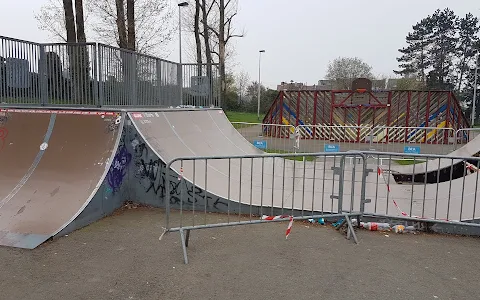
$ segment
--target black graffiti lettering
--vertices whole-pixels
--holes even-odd
[[[222,199],[221,198],[217,198],[217,199],[213,205],[213,206],[215,209],[219,209],[218,206],[220,204],[226,206],[224,207],[228,207],[228,204],[226,202],[222,201]]]
[[[149,156],[148,146],[143,142],[141,142],[141,138],[134,134],[130,141],[133,148],[134,163],[136,168],[135,176],[144,188],[145,193],[152,193],[158,197],[161,204],[168,200],[170,205],[178,207],[186,207],[205,208],[211,210],[224,210],[229,206],[223,198],[211,196],[208,192],[201,188],[184,179],[179,180],[178,174],[171,172],[166,172],[166,166],[164,162],[157,158]],[[169,194],[167,198],[167,184],[169,188]]]

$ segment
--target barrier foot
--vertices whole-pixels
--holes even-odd
[[[184,263],[187,264],[188,264],[187,248],[187,244],[184,233],[183,229],[179,229],[181,240],[183,252],[184,259]]]
[[[336,230],[339,231],[346,223],[347,227],[347,235],[346,237],[349,241],[352,236],[353,238],[355,243],[358,244],[358,240],[352,223],[349,216],[348,215],[344,215],[344,218],[341,223],[337,226],[336,225]]]
[[[186,232],[186,239],[185,244],[188,249],[189,242],[190,234],[190,232],[191,230],[187,229]]]
[[[358,240],[355,232],[354,229],[353,225],[348,215],[346,215],[345,218],[347,225],[347,239],[350,239],[351,235],[353,238],[355,243],[358,244]]]

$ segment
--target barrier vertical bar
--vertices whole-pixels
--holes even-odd
[[[167,182],[165,191],[165,198],[164,198],[166,209],[166,218],[165,216],[166,222],[166,231],[168,231],[171,229],[170,222],[170,212],[171,214],[170,205],[170,193],[171,186],[170,188],[169,179],[171,174],[170,171],[171,166],[171,162],[167,163],[165,172],[166,176],[166,180]]]
[[[301,214],[303,218],[304,215],[304,210],[305,192],[305,184],[306,178],[305,180],[306,170],[306,158],[307,157],[303,156],[303,177],[302,182],[303,180],[302,193],[302,210]]]
[[[253,172],[254,160],[255,159],[251,158],[250,173],[250,190],[249,215],[249,220],[252,221],[252,211],[253,193]],[[263,190],[261,190],[262,195],[263,194]]]
[[[272,190],[271,213],[269,214],[273,215],[273,209],[274,193],[275,177],[275,159],[276,158],[272,157]]]
[[[208,179],[208,161],[209,160],[205,159],[205,181],[204,192],[205,190],[204,197],[204,221],[206,225],[207,223],[207,205],[208,199],[207,195],[208,191],[207,186],[208,182],[207,177]]]
[[[439,186],[440,180],[440,172],[441,160],[442,159],[438,158],[438,164],[436,174],[437,181],[436,184],[436,193],[435,204],[434,215],[434,219],[438,218],[437,217],[438,199]]]
[[[463,169],[463,177],[462,186],[461,199],[460,212],[459,221],[462,222],[462,216],[464,200],[465,184],[466,177],[466,173],[467,169],[465,165]]]
[[[192,214],[193,226],[195,226],[195,205],[196,201],[195,197],[195,193],[193,193],[193,196],[194,198],[192,202]],[[193,171],[192,169],[193,174],[192,183],[194,188],[196,185],[196,161],[193,161],[193,167],[192,165]]]
[[[424,184],[423,200],[422,207],[422,219],[424,216],[425,205],[426,197],[427,179],[428,173],[428,163],[429,161],[430,160],[426,159],[425,163],[425,167]]]
[[[448,197],[447,214],[447,220],[449,220],[449,214],[451,198],[451,191],[453,176],[453,169],[454,161],[455,160],[451,159],[450,172],[449,189]]]
[[[340,164],[339,185],[338,204],[338,212],[339,214],[343,213],[343,203],[344,185],[345,181],[344,179],[344,175],[345,167],[344,169],[345,163],[345,156],[341,156],[340,160]],[[333,210],[333,204],[332,206],[332,212]]]
[[[477,166],[476,179],[475,190],[475,194],[473,208],[473,213],[472,220],[476,219],[475,218],[475,215],[477,199],[478,183],[479,178],[479,174],[480,172],[478,171],[480,168],[480,161],[477,161],[476,168]]]
[[[415,176],[416,158],[414,155],[413,160],[413,167],[411,183],[411,187],[410,204],[410,212],[409,216],[412,217],[413,213],[413,200],[414,190]]]
[[[263,202],[264,194],[263,190],[264,184],[264,157],[262,157],[261,162],[262,160],[261,175],[261,189],[260,206],[260,216],[264,215],[263,214]],[[273,173],[272,176],[274,175]]]
[[[228,161],[228,175],[227,200],[227,222],[230,223],[230,205],[231,199],[230,195],[231,191],[231,158],[229,158]]]
[[[244,159],[240,158],[239,179],[239,201],[238,212],[239,222],[241,219],[241,214],[242,194],[242,185],[241,187],[242,179],[242,168],[243,160]]]

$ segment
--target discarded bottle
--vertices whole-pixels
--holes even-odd
[[[405,230],[405,226],[403,225],[397,225],[393,226],[392,230],[396,233],[403,233]]]
[[[325,221],[324,218],[319,218],[318,221],[319,224],[324,225],[325,225]],[[316,222],[315,219],[311,218],[312,219],[308,219],[309,222],[313,224]]]
[[[413,233],[417,231],[416,230],[414,226],[408,226],[407,227],[406,226],[404,230],[405,232],[409,232]]]
[[[390,224],[386,223],[381,223],[371,222],[367,222],[369,223],[365,223],[363,227],[364,228],[371,231],[390,231],[391,229]]]

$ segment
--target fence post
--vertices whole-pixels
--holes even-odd
[[[46,66],[46,59],[45,46],[41,44],[40,46],[39,44],[40,50],[39,72],[39,78],[40,100],[40,105],[43,106],[47,104],[48,104],[48,86]]]
[[[104,62],[103,51],[102,47],[97,42],[95,46],[96,47],[98,56],[98,61],[97,59],[98,65],[98,79],[97,77],[98,83],[98,91],[97,89],[98,97],[98,103],[99,107],[103,107],[104,103],[104,94],[103,73],[103,69],[102,67]]]
[[[98,89],[99,84],[99,80],[98,77],[99,77],[97,69],[98,69],[99,65],[97,56],[98,54],[97,44],[92,45],[92,82],[93,80],[92,89],[92,97],[94,101],[94,105],[100,108]]]
[[[177,64],[177,82],[179,89],[179,95],[180,101],[179,105],[183,105],[183,68],[182,64]]]
[[[131,81],[131,100],[127,102],[132,105],[136,105],[138,103],[137,94],[137,81],[138,83],[137,74],[137,54],[132,52],[130,56],[132,58],[131,61],[130,75]]]
[[[155,61],[156,67],[156,82],[157,84],[155,104],[167,105],[167,103],[162,103],[161,90],[162,86],[161,73],[162,75],[161,68],[161,63],[160,59],[156,59],[156,63]]]

